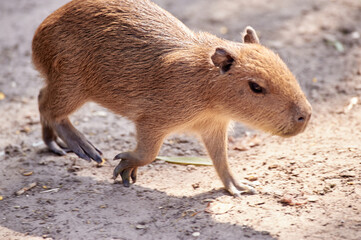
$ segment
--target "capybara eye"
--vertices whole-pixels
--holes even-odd
[[[263,94],[265,93],[264,88],[261,87],[261,86],[254,82],[250,81],[249,82],[249,86],[252,91],[257,94]]]

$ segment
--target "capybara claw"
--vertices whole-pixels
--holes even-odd
[[[119,176],[122,170],[121,167],[121,163],[119,163],[117,167],[114,169],[113,174],[113,179],[115,180],[118,176],[118,174]]]
[[[62,156],[66,155],[67,151],[59,147],[55,141],[51,141],[47,143],[46,144],[51,152],[52,152],[60,156]]]
[[[121,165],[121,163],[119,163],[117,167],[114,169],[113,176],[114,181],[118,176],[119,175],[121,176],[123,185],[125,187],[129,187],[130,185],[130,170],[132,169],[123,169]]]
[[[134,184],[136,182],[137,176],[137,167],[135,167],[131,173],[131,178]]]
[[[113,158],[116,159],[121,159],[120,163],[117,165],[113,172],[113,178],[114,180],[120,175],[122,179],[122,182],[125,187],[129,187],[130,185],[130,177],[134,183],[136,181],[137,169],[136,167],[129,167],[129,160],[126,159],[127,153],[120,153]]]
[[[129,179],[123,179],[122,182],[124,187],[129,187],[130,186],[130,182]]]
[[[126,153],[120,153],[116,155],[113,159],[114,160],[125,159],[126,155]],[[119,164],[118,167],[120,164],[119,162]]]
[[[241,194],[254,195],[258,193],[256,189],[252,186],[247,184],[243,184],[239,183],[240,184],[236,184],[238,185],[236,186],[238,190],[239,190]]]
[[[232,195],[235,197],[242,197],[240,196],[246,194],[248,195],[252,195],[257,194],[257,191],[251,186],[247,184],[237,183],[233,184],[233,183],[229,185],[227,189],[230,193]]]

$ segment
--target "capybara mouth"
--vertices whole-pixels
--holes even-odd
[[[300,126],[290,129],[280,128],[282,129],[274,134],[286,138],[295,136],[305,131],[306,128],[308,124],[308,120],[306,123],[301,126]]]

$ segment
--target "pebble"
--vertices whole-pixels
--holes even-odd
[[[343,171],[345,172],[341,172],[340,176],[343,177],[347,178],[356,177],[356,176],[355,172],[351,171]]]
[[[136,224],[136,229],[143,229],[147,228],[147,226],[142,224],[138,224],[137,226]]]
[[[251,175],[244,178],[252,182],[253,181],[254,181],[258,180],[258,176],[254,175]]]
[[[269,171],[270,169],[274,169],[279,167],[279,165],[275,164],[273,164],[268,167]]]
[[[355,31],[351,33],[351,37],[354,39],[359,39],[360,37],[360,33],[356,31]]]
[[[195,232],[191,234],[193,235],[191,236],[198,237],[200,236],[200,232]]]
[[[310,198],[309,196],[307,200],[310,202],[317,202],[318,201],[318,197],[316,196],[310,196]]]

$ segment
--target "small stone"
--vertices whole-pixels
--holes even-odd
[[[254,181],[258,180],[258,176],[252,175],[246,177],[244,178],[250,181]]]
[[[308,196],[308,201],[311,202],[317,202],[318,201],[318,197],[316,196],[310,196],[309,198]]]
[[[274,169],[280,167],[276,164],[272,164],[274,165],[271,165],[267,168],[270,169]]]
[[[351,33],[351,38],[355,39],[359,39],[360,37],[360,33],[356,31],[355,31]]]
[[[196,183],[192,184],[193,189],[196,189],[200,187],[200,183]]]
[[[193,235],[191,236],[198,237],[200,236],[200,232],[195,232],[191,234]]]
[[[142,229],[146,229],[148,227],[146,225],[142,224],[137,224],[136,227],[136,229],[140,229],[138,230]]]
[[[356,177],[356,176],[355,172],[351,171],[345,171],[341,172],[340,176],[346,178]]]

